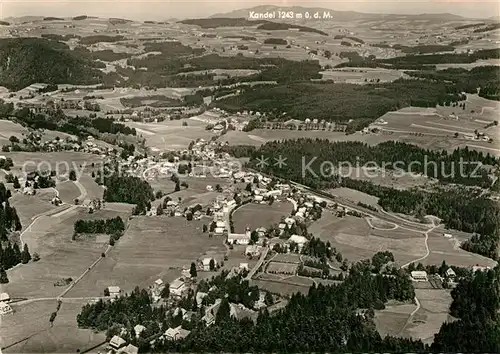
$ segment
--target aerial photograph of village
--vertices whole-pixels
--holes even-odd
[[[500,353],[500,5],[496,1],[394,0],[390,2],[280,1],[205,0],[173,1],[8,0],[0,2],[0,353],[63,353],[124,354],[180,352],[195,353],[426,353],[479,352]]]

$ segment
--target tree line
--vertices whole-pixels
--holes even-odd
[[[459,320],[445,323],[437,334],[431,347],[434,352],[487,352],[496,353],[500,352],[500,320],[499,316],[500,304],[499,282],[500,278],[500,267],[498,266],[491,270],[479,271],[461,279],[457,287],[451,291],[453,301],[450,307],[450,314]]]
[[[100,234],[109,234],[122,233],[125,229],[125,224],[120,216],[114,218],[93,220],[77,220],[74,225],[74,233]]]
[[[9,269],[20,263],[27,263],[32,259],[27,245],[25,243],[22,252],[21,250],[16,242],[11,243],[8,237],[12,231],[21,231],[22,227],[16,209],[9,204],[9,199],[11,196],[11,192],[5,188],[4,184],[0,182],[0,283],[8,283],[8,278],[5,270]]]
[[[381,116],[388,112],[397,110],[407,106],[432,107],[452,102],[458,102],[464,99],[455,86],[445,82],[437,82],[429,80],[413,80],[399,79],[391,83],[364,85],[324,82],[298,82],[315,78],[312,73],[317,70],[304,62],[302,71],[298,63],[282,71],[279,67],[270,69],[260,74],[262,79],[269,80],[277,80],[279,85],[259,85],[241,88],[240,94],[215,101],[212,105],[230,112],[236,112],[244,110],[261,112],[276,117],[277,120],[284,121],[291,119],[305,120],[310,119],[326,120],[328,122],[347,122],[351,120],[364,123],[356,129],[361,129]],[[281,80],[281,75],[288,76]]]
[[[379,167],[398,172],[408,172],[416,174],[423,174],[428,177],[437,179],[444,183],[453,183],[490,188],[492,181],[488,175],[488,171],[480,167],[476,172],[479,163],[496,166],[500,163],[497,158],[487,153],[471,150],[467,147],[454,149],[451,153],[426,149],[402,142],[388,141],[372,146],[362,142],[331,142],[325,139],[314,139],[303,138],[280,141],[268,142],[255,151],[248,147],[232,148],[240,153],[250,153],[250,167],[256,167],[257,159],[262,156],[269,157],[281,155],[287,157],[287,165],[281,168],[268,167],[268,172],[280,174],[298,182],[315,178],[318,184],[330,181],[339,171],[329,170],[325,167],[332,166],[335,170],[341,163],[350,163],[353,168],[362,167],[366,164],[375,164]],[[310,168],[306,171],[302,171],[303,159],[305,159],[305,165]],[[325,162],[331,165],[322,166]],[[348,171],[354,174],[355,171]]]
[[[102,177],[99,170],[95,181],[99,184],[103,184],[106,188],[104,192],[103,199],[107,202],[118,202],[131,204],[135,204],[134,214],[143,214],[151,207],[151,203],[155,198],[153,189],[148,182],[134,176],[121,176],[118,170],[109,177]]]

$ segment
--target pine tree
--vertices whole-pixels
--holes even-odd
[[[27,264],[31,259],[31,255],[28,248],[27,244],[25,242],[22,253],[21,254],[21,261],[23,264]]]
[[[19,247],[16,242],[15,244],[14,242],[13,249],[14,253],[14,257],[15,263],[12,265],[15,265],[21,262],[21,252]]]
[[[0,267],[0,284],[5,284],[9,283],[9,280],[6,272],[3,267]]]
[[[227,298],[223,298],[220,305],[216,315],[216,323],[219,324],[226,321],[230,319],[230,307],[229,302]]]
[[[17,175],[14,179],[13,186],[16,190],[17,189],[21,188],[21,186],[18,178]]]
[[[196,278],[197,276],[197,271],[196,266],[194,262],[192,262],[191,265],[190,270],[190,274],[192,278]]]

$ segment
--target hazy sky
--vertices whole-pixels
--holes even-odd
[[[0,17],[4,18],[12,16],[36,15],[45,16],[74,16],[83,14],[106,17],[121,17],[140,20],[164,20],[170,18],[207,17],[213,14],[260,5],[295,5],[315,7],[323,7],[341,11],[346,10],[372,13],[406,13],[410,14],[421,13],[434,13],[447,12],[473,18],[485,18],[495,16],[500,16],[499,2],[491,0],[404,0],[382,1],[375,0],[323,1],[312,0],[308,1],[280,0],[145,0],[6,0],[0,0]]]

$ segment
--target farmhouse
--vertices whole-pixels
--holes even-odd
[[[147,328],[142,325],[139,324],[134,327],[134,331],[137,339],[138,337],[139,339],[140,334]]]
[[[456,273],[455,272],[452,268],[448,268],[446,272],[447,273],[445,273],[448,278],[453,279],[456,277]]]
[[[250,232],[246,232],[245,234],[229,234],[227,240],[228,243],[231,244],[244,245],[248,245],[250,241]]]
[[[135,346],[131,344],[130,344],[125,347],[121,349],[116,353],[119,354],[137,354],[138,352],[138,347]]]
[[[13,311],[10,305],[5,302],[0,302],[0,315],[4,315],[13,312]]]
[[[256,245],[249,245],[251,246],[247,246],[245,250],[245,255],[255,257],[259,257],[261,253],[261,247]]]
[[[208,296],[208,293],[202,292],[200,291],[196,293],[196,302],[198,307],[200,307],[202,306],[202,302],[205,297]]]
[[[115,298],[119,296],[121,291],[120,287],[116,286],[109,286],[108,288],[109,296],[111,297],[115,297]]]
[[[296,235],[292,235],[287,241],[288,244],[292,243],[292,242],[297,244],[300,252],[305,244],[306,244],[308,240],[303,236]]]
[[[256,231],[258,234],[259,238],[264,237],[267,231],[267,229],[263,227],[260,227],[256,229]]]
[[[109,343],[109,348],[117,351],[125,346],[126,342],[124,339],[116,335],[112,337]]]
[[[179,326],[175,328],[170,328],[165,331],[164,335],[164,339],[173,341],[185,338],[190,334],[190,331],[183,329],[182,326]]]
[[[180,297],[186,289],[187,288],[185,282],[178,278],[171,282],[169,287],[170,291],[170,294]]]
[[[212,258],[204,258],[202,261],[203,266],[203,270],[206,271],[210,271],[210,263],[213,259],[214,262],[214,266],[218,265],[217,264],[216,260]]]
[[[472,266],[472,270],[474,273],[478,271],[483,271],[491,269],[489,268],[491,267],[487,267],[476,265],[474,266]]]
[[[217,299],[214,304],[213,304],[205,309],[205,314],[202,318],[203,321],[205,321],[206,325],[209,326],[215,323],[215,317],[221,302],[221,299]]]
[[[219,236],[224,234],[225,228],[220,227],[216,227],[214,230],[215,235],[218,235]]]
[[[247,263],[240,263],[239,268],[240,270],[244,270],[248,271],[249,269],[249,264]]]
[[[411,273],[411,277],[413,281],[418,281],[416,282],[423,281],[428,281],[427,275],[426,271],[412,271]]]
[[[160,299],[161,295],[161,293],[165,287],[164,283],[162,279],[158,279],[153,283],[151,291],[153,299],[156,301],[157,301]]]
[[[282,192],[280,189],[276,189],[278,190],[272,190],[265,193],[265,196],[268,197],[274,197],[281,196]]]

